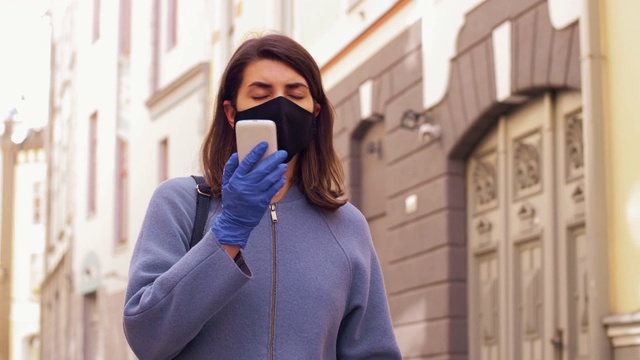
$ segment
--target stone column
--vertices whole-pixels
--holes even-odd
[[[613,349],[613,360],[635,360],[640,359],[640,311],[632,313],[609,316],[603,320],[607,329],[607,334],[611,341]]]

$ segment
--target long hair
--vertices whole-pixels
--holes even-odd
[[[239,88],[242,82],[245,68],[254,61],[266,59],[282,62],[303,76],[307,82],[314,101],[320,105],[321,109],[316,119],[316,132],[306,149],[299,153],[292,183],[297,184],[310,202],[324,210],[335,210],[346,203],[343,170],[333,146],[333,127],[335,112],[323,89],[320,72],[316,62],[302,46],[290,38],[279,34],[270,34],[261,37],[250,39],[241,44],[231,58],[222,76],[215,105],[212,124],[201,149],[203,173],[207,183],[212,189],[214,196],[221,196],[222,180],[224,165],[233,152],[237,151],[234,129],[228,123],[223,106],[225,100],[230,101],[235,107]]]

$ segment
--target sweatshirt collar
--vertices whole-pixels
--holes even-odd
[[[292,185],[284,196],[277,204],[289,203],[292,202],[299,200],[305,197],[303,192],[301,191],[297,185]]]

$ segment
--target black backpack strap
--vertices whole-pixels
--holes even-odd
[[[204,235],[204,230],[207,219],[211,197],[211,188],[205,184],[204,177],[200,176],[192,175],[196,183],[197,200],[196,205],[196,212],[192,235],[190,241],[190,248],[192,248],[201,240]]]

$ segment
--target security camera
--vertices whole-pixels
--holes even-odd
[[[428,123],[424,123],[419,126],[418,132],[418,137],[420,141],[426,141],[430,142],[439,139],[441,135],[442,131],[441,126],[439,125]]]

